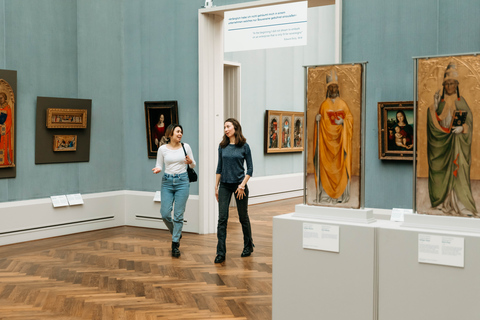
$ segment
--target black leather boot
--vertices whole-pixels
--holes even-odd
[[[241,252],[241,257],[246,257],[250,256],[253,251],[254,251],[254,247],[255,247],[253,243],[251,243],[251,245],[244,247],[242,254]]]
[[[172,257],[178,257],[176,258],[180,257],[181,254],[179,248],[179,242],[172,242]]]

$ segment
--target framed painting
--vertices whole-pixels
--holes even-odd
[[[305,204],[310,205],[352,208],[360,208],[363,203],[361,199],[361,158],[362,130],[363,76],[364,64],[342,64],[338,65],[312,66],[306,67],[306,83],[307,87],[306,108],[306,163],[305,170],[306,177]]]
[[[74,109],[52,108],[47,108],[46,123],[47,128],[52,129],[60,128],[71,129],[85,129],[87,126],[87,109]]]
[[[478,127],[480,123],[480,73],[480,55],[463,55],[428,58],[416,58],[417,77],[416,82],[416,89],[418,98],[417,113],[417,152],[415,188],[414,207],[418,213],[462,217],[480,218],[480,131]]]
[[[7,79],[0,78],[0,169],[7,168],[15,168],[15,110],[15,94],[12,86]],[[16,72],[14,72],[14,78],[16,82]],[[12,175],[7,174],[5,177],[12,177]],[[0,75],[7,72],[8,71],[3,71]],[[13,177],[15,175],[15,171],[13,171]]]
[[[178,123],[178,106],[177,101],[145,101],[145,110],[146,130],[147,144],[148,158],[156,158],[158,149],[162,142],[162,138],[164,138],[166,129],[170,124]]]
[[[65,151],[76,151],[77,149],[77,136],[75,135],[54,135],[53,144],[53,150],[54,152]]]
[[[378,102],[378,137],[379,159],[384,160],[413,160],[413,150],[414,134],[415,130],[414,125],[414,110],[413,101],[402,101],[398,102]]]
[[[303,112],[267,110],[265,118],[265,153],[275,153],[298,152],[302,152],[304,149],[303,145],[304,123],[304,114]]]

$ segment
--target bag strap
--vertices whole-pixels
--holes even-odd
[[[185,151],[184,143],[181,143],[183,149],[185,154],[185,156],[187,156],[186,149]],[[187,165],[187,169],[189,169],[190,168],[188,164]]]

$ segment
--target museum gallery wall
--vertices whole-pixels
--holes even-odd
[[[346,64],[344,65],[335,65],[307,67],[307,90],[306,113],[307,132],[306,175],[306,204],[310,205],[331,206],[351,208],[359,208],[361,203],[360,198],[361,146],[362,136],[361,125],[362,103],[362,74],[364,66],[360,64]]]
[[[416,208],[418,213],[467,217],[479,217],[480,183],[480,132],[477,128],[480,121],[480,55],[460,55],[431,58],[421,58],[417,59],[418,77],[417,87],[418,93],[417,124],[417,152],[418,158],[416,170]]]

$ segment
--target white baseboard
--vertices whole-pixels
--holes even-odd
[[[155,193],[153,192],[125,191],[125,224],[130,226],[144,227],[162,229],[167,229],[161,218],[160,211],[160,202],[154,202],[153,200]],[[199,199],[198,195],[190,195],[187,204],[184,216],[184,222],[183,231],[197,233],[199,232],[199,213],[198,206]]]
[[[250,192],[249,199],[249,204],[256,204],[290,198],[303,196],[303,173],[297,173],[293,174],[258,177],[252,177],[248,183]]]
[[[102,193],[82,195],[84,201],[83,205],[70,206],[54,208],[50,198],[10,202],[0,203],[0,241],[0,245],[10,244],[58,236],[75,233],[107,228],[125,225],[125,200],[124,191],[116,191]]]
[[[122,190],[90,194],[83,194],[84,205],[80,205],[54,208],[50,198],[8,202],[0,203],[0,245],[4,245],[47,238],[70,234],[127,225],[131,226],[161,229],[166,229],[160,215],[160,203],[153,201],[155,193],[151,192]],[[250,195],[249,204],[255,204],[294,197],[303,196],[303,174],[282,175],[253,178],[249,180]],[[183,232],[199,233],[199,195],[190,195],[184,217],[185,221]]]

